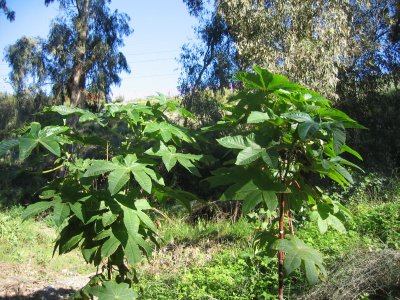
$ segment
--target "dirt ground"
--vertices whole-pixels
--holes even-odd
[[[86,284],[92,274],[85,275],[75,274],[66,269],[62,270],[60,274],[50,273],[44,268],[31,267],[29,264],[24,266],[22,265],[0,262],[0,299],[55,299],[67,299],[69,295]]]

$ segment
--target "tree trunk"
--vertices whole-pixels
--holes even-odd
[[[78,16],[76,20],[75,26],[78,33],[78,37],[76,47],[76,51],[75,55],[74,60],[73,72],[70,79],[69,88],[69,96],[71,100],[71,104],[78,107],[83,107],[84,103],[84,93],[86,78],[86,68],[85,64],[86,50],[86,46],[88,37],[88,33],[90,0],[76,0],[76,5],[78,12]]]

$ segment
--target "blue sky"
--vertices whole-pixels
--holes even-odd
[[[195,19],[190,17],[182,0],[113,0],[111,7],[127,14],[131,17],[131,26],[134,30],[133,34],[125,39],[125,47],[121,50],[126,56],[131,69],[131,74],[121,73],[123,79],[121,86],[112,88],[113,97],[123,96],[126,100],[153,95],[157,92],[174,95],[178,93],[176,88],[180,70],[179,64],[176,60],[179,56],[181,46],[194,38],[193,26],[197,23]],[[4,55],[4,48],[8,45],[12,44],[19,38],[23,36],[39,36],[45,39],[48,33],[50,21],[58,15],[58,6],[55,2],[47,8],[44,4],[44,0],[8,0],[7,3],[10,8],[16,11],[16,20],[10,23],[4,15],[0,15],[0,48],[1,52],[0,69],[0,92],[12,92],[11,86],[6,82],[9,71],[7,64],[3,59]]]

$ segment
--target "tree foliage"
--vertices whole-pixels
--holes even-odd
[[[52,160],[56,168],[36,171],[46,173],[54,172],[54,178],[38,192],[41,201],[28,206],[23,213],[23,218],[28,218],[50,209],[55,223],[61,229],[53,250],[63,254],[78,248],[87,262],[99,267],[104,266],[108,273],[98,273],[81,292],[82,296],[92,295],[107,299],[117,299],[117,297],[128,297],[133,300],[137,295],[131,288],[136,279],[135,266],[144,257],[150,257],[153,244],[157,244],[157,228],[151,217],[152,203],[170,198],[179,201],[189,209],[192,201],[196,196],[180,190],[162,177],[179,163],[191,173],[200,177],[196,164],[202,156],[189,153],[182,148],[196,142],[190,131],[173,124],[165,114],[188,114],[186,110],[180,108],[177,103],[160,96],[153,105],[130,104],[126,105],[110,104],[101,113],[93,113],[84,109],[68,106],[54,106],[46,108],[44,113],[53,115],[51,126],[32,121],[17,137],[0,141],[0,156],[4,156],[10,150],[18,148],[20,161],[31,158],[33,152]],[[69,118],[78,118],[77,126],[71,127],[61,125]],[[74,154],[69,153],[71,146],[75,147]],[[90,128],[96,130],[97,135],[92,135]],[[90,154],[95,148],[95,156]]]
[[[207,1],[197,1],[186,0],[189,10],[196,15],[202,15],[206,7],[212,7],[214,13],[220,17],[226,28],[225,36],[229,37],[238,55],[236,61],[243,70],[257,64],[266,67],[272,71],[281,73],[296,81],[335,99],[343,95],[342,90],[347,88],[354,89],[353,82],[359,90],[360,79],[381,77],[388,73],[398,77],[399,59],[399,42],[396,40],[398,1],[394,0],[377,1],[373,0],[341,1],[267,1],[229,0],[215,1],[213,6]],[[340,81],[340,91],[336,90]],[[206,46],[211,45],[203,40]]]
[[[9,9],[9,7],[7,5],[6,0],[0,0],[0,8],[6,16],[9,21],[14,21],[15,19],[15,12]]]
[[[123,38],[132,32],[129,26],[129,17],[125,14],[116,11],[111,11],[109,7],[110,0],[60,0],[59,3],[62,14],[53,22],[47,39],[31,38],[24,37],[6,49],[6,59],[12,68],[10,78],[17,93],[21,93],[28,89],[35,91],[43,89],[45,85],[50,84],[52,92],[55,97],[61,98],[64,103],[67,98],[73,105],[82,106],[85,102],[85,90],[90,93],[98,95],[98,98],[104,98],[110,95],[112,85],[119,84],[121,80],[118,74],[122,71],[130,71],[125,56],[118,50],[123,44]],[[49,6],[52,1],[44,1]]]
[[[202,97],[200,91],[208,89],[214,92],[223,90],[230,87],[232,77],[238,69],[237,54],[232,38],[229,34],[227,25],[217,12],[201,1],[185,1],[191,14],[199,19],[199,25],[195,30],[200,41],[190,44],[185,44],[182,48],[182,52],[180,56],[180,61],[182,65],[182,69],[178,88],[184,98],[184,103],[186,107],[194,112],[198,111],[196,108],[199,101],[198,98]]]

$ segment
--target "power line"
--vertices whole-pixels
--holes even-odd
[[[138,63],[153,62],[162,61],[175,60],[175,58],[161,58],[159,59],[151,59],[147,60],[133,61],[128,61],[129,64]]]
[[[145,78],[158,77],[162,77],[175,76],[179,74],[177,71],[176,73],[162,74],[145,75],[141,76],[133,76],[123,77],[121,78],[122,80],[127,79],[136,79]]]
[[[152,51],[142,52],[138,52],[122,53],[126,56],[143,55],[154,54],[167,53],[180,52],[180,49],[176,49],[178,50],[168,50]]]

